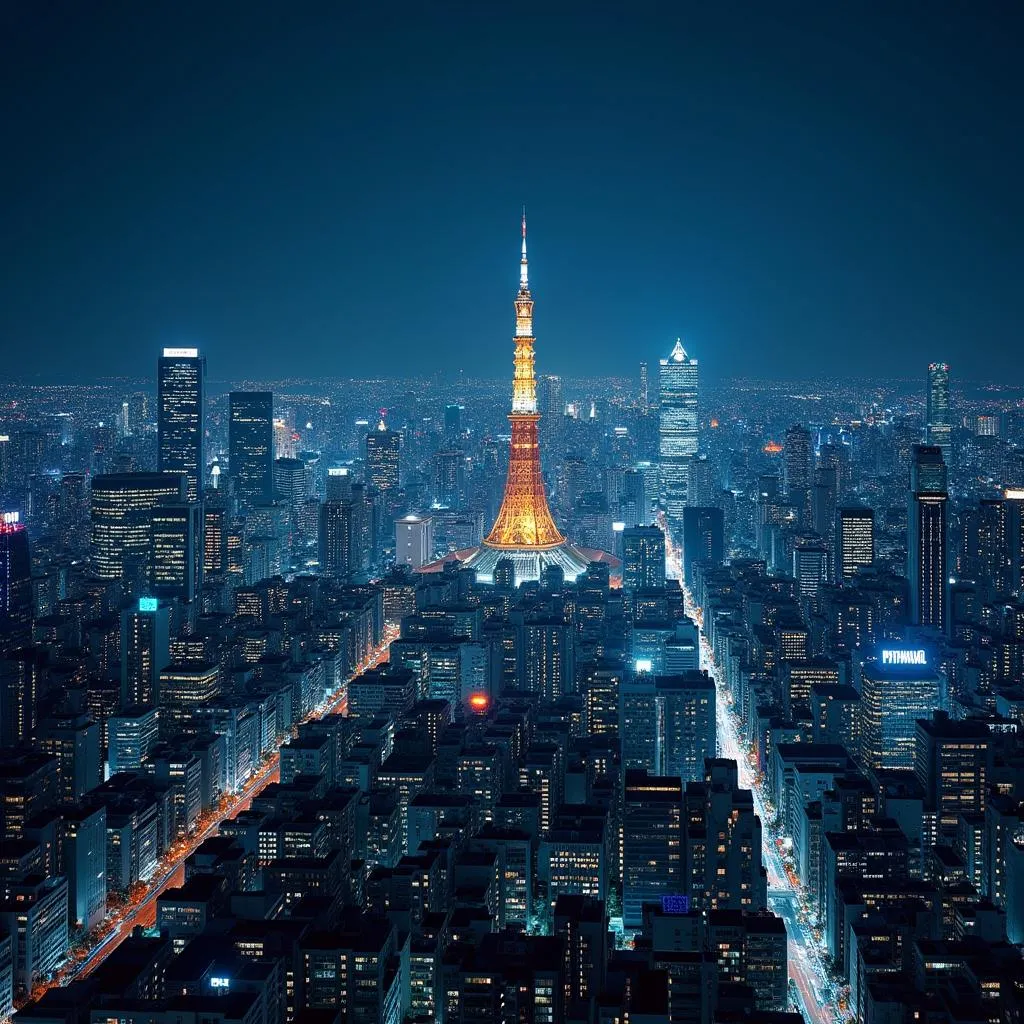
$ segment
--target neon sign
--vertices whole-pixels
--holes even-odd
[[[16,511],[4,512],[0,515],[0,522],[5,526],[14,526],[18,524],[20,520],[20,513]]]
[[[156,612],[158,609],[158,598],[143,597],[139,599],[139,612]]]
[[[884,649],[882,653],[882,665],[899,666],[927,666],[927,655],[925,650],[921,649],[914,650]]]
[[[198,358],[198,348],[182,348],[163,348],[163,358]]]
[[[690,899],[688,895],[677,895],[663,895],[661,898],[661,907],[663,913],[673,915],[683,915],[688,913],[690,908]]]

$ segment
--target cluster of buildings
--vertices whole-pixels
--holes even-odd
[[[283,1024],[287,1022],[516,1021],[812,1024],[1019,1021],[1024,925],[1024,418],[1008,396],[950,395],[950,367],[934,363],[924,395],[866,386],[838,393],[810,384],[704,386],[681,341],[658,363],[656,381],[570,382],[536,373],[524,219],[510,412],[490,384],[457,379],[451,392],[415,382],[211,388],[197,348],[167,348],[159,360],[156,394],[115,386],[84,393],[19,396],[0,411],[0,846],[0,1020],[14,1012],[39,1024]]]

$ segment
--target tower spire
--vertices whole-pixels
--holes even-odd
[[[537,406],[533,327],[532,322],[533,300],[528,287],[526,244],[526,215],[524,206],[522,220],[522,248],[520,288],[515,300],[516,321],[511,419],[512,429],[510,462],[503,501],[493,527],[485,542],[485,546],[511,550],[543,550],[560,546],[565,543],[551,516],[541,475],[537,424],[540,418]]]
[[[526,211],[524,203],[522,214],[522,238],[521,257],[520,280],[520,292],[527,292],[529,289],[528,281],[527,236]]]

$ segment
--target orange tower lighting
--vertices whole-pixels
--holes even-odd
[[[515,300],[516,322],[512,408],[508,418],[512,427],[509,468],[501,507],[484,545],[496,549],[514,550],[526,548],[538,550],[554,548],[564,544],[565,539],[558,530],[549,509],[541,473],[538,433],[537,389],[534,365],[533,300],[529,289],[526,241],[526,217],[524,208],[522,223],[522,247],[519,290]]]

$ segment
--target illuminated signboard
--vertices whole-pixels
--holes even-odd
[[[1016,487],[1007,487],[1004,492],[1004,498],[1008,500],[1024,500],[1024,488]]]
[[[18,524],[20,520],[20,513],[16,511],[0,513],[0,520],[4,526],[13,526]]]
[[[884,649],[881,653],[882,664],[889,666],[927,666],[927,655],[925,650],[921,649],[910,650],[902,649]]]
[[[139,599],[139,612],[154,612],[158,610],[158,599],[149,597],[144,597]]]
[[[617,521],[612,523],[612,528],[613,532],[618,533],[625,531],[626,526],[625,522]]]
[[[210,986],[213,988],[224,989],[228,989],[230,984],[229,979],[225,977],[220,977],[212,976],[210,979]]]
[[[688,895],[666,895],[661,897],[661,904],[662,912],[666,914],[677,915],[688,914],[690,907],[690,899]]]
[[[328,476],[336,477],[337,476],[345,476],[349,475],[349,469],[342,467],[330,467],[328,470]]]
[[[179,347],[175,348],[163,348],[163,358],[197,358],[199,353],[198,348],[184,348]]]
[[[653,663],[652,659],[646,658],[636,658],[634,664],[634,671],[638,673],[650,673],[653,668]]]

